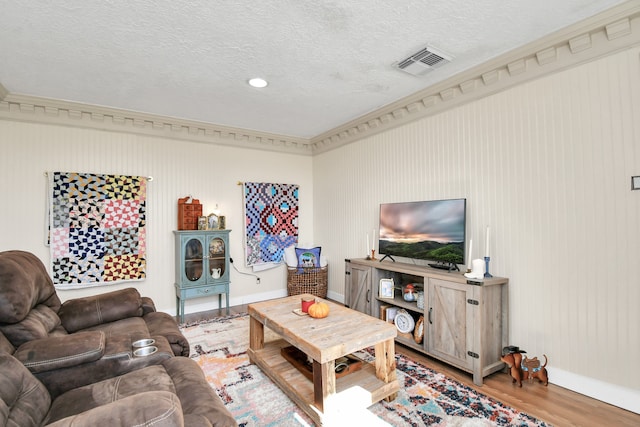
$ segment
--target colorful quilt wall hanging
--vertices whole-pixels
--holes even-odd
[[[143,280],[146,276],[146,177],[81,173],[54,172],[49,174],[49,238],[51,270],[54,284],[57,289],[73,289]]]
[[[283,262],[284,248],[296,244],[298,239],[298,197],[299,189],[298,185],[290,184],[258,183],[248,182],[243,184],[245,220],[245,239],[246,265],[256,268],[257,266]]]

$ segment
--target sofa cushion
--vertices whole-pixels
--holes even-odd
[[[14,353],[14,357],[23,363],[31,372],[36,373],[59,369],[95,361],[101,358],[105,351],[105,336],[103,332],[97,331],[87,331],[61,337],[53,337],[29,341],[19,347]]]
[[[144,297],[143,295],[142,300],[143,316],[149,313],[157,311],[155,305],[154,301],[149,297]]]
[[[42,304],[57,312],[60,306],[60,301],[56,293],[51,279],[41,261],[34,255],[28,252],[20,251],[5,251],[0,253],[0,323],[16,323],[22,321],[36,305]]]
[[[8,324],[0,324],[0,329],[14,346],[18,347],[28,341],[47,337],[51,331],[55,330],[60,324],[60,320],[57,315],[50,307],[41,304],[35,307],[19,322]]]
[[[105,380],[70,390],[56,398],[51,407],[48,417],[48,422],[52,422],[105,405],[111,402],[151,390],[156,391],[164,391],[175,393],[173,383],[166,371],[161,365],[157,365],[130,372],[122,376]]]
[[[50,427],[90,427],[99,426],[122,427],[136,426],[171,427],[179,427],[185,425],[179,399],[175,394],[161,391],[148,391],[116,401],[109,404],[94,408],[85,412],[65,418],[48,425]]]
[[[46,415],[51,402],[50,396],[46,389],[17,359],[6,353],[0,353],[0,425],[7,426],[18,426],[23,427],[40,426]]]
[[[57,397],[51,407],[47,422],[53,422],[79,413],[97,408],[117,400],[138,396],[148,390],[169,392],[177,395],[180,401],[186,426],[214,426],[227,427],[238,426],[234,419],[215,392],[207,382],[201,369],[195,361],[185,357],[173,357],[164,361],[161,365],[151,366],[131,372],[119,377],[109,379],[71,390]]]
[[[93,296],[69,300],[63,303],[58,313],[63,327],[70,333],[90,327],[131,317],[141,317],[143,313],[142,299],[138,291],[134,288],[127,288]]]

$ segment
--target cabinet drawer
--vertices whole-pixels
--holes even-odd
[[[215,284],[217,285],[212,285],[200,287],[179,288],[182,299],[186,299],[202,297],[209,295],[214,295],[228,292],[227,291],[227,284]]]

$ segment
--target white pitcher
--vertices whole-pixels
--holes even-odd
[[[216,279],[221,277],[221,268],[214,268],[216,269],[212,269],[212,278]]]

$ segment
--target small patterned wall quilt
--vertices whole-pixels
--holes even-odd
[[[49,197],[49,237],[51,257],[51,269],[55,287],[59,289],[72,289],[140,280],[146,278],[146,193],[147,177],[56,172],[49,175],[50,192]]]
[[[299,189],[297,185],[289,184],[255,183],[243,183],[245,218],[246,259],[246,266],[256,266],[262,264],[277,263],[282,261],[285,248],[296,243],[298,238],[298,193]]]

